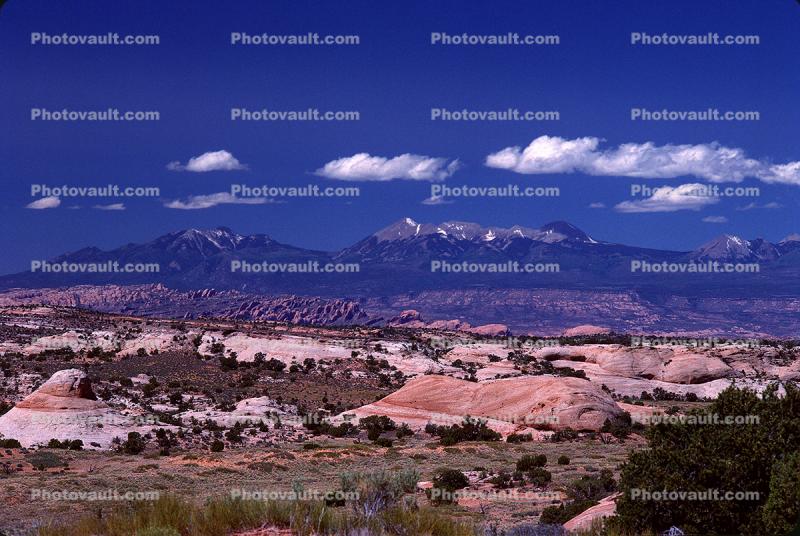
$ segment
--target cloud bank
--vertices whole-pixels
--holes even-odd
[[[746,178],[755,178],[768,183],[800,185],[800,162],[775,165],[768,162],[747,157],[742,149],[725,147],[716,142],[692,145],[656,145],[652,142],[640,143],[626,143],[614,148],[603,149],[599,148],[601,140],[595,137],[584,137],[571,140],[553,136],[539,136],[526,147],[508,147],[487,156],[485,166],[513,171],[523,174],[571,173],[577,172],[597,176],[617,176],[647,178],[673,178],[686,176],[717,183],[726,182],[740,182]]]
[[[219,205],[228,204],[261,205],[272,201],[266,198],[240,198],[233,195],[228,192],[221,192],[205,195],[190,196],[185,200],[176,200],[165,203],[166,207],[172,209],[193,210],[211,208]]]
[[[387,181],[395,179],[429,181],[434,182],[443,181],[454,173],[460,166],[458,160],[448,161],[449,159],[410,154],[405,154],[391,158],[372,156],[367,153],[359,153],[352,156],[342,158],[329,162],[315,172],[318,175],[333,179],[352,181]]]
[[[45,209],[56,208],[61,205],[61,201],[59,197],[55,196],[50,196],[48,197],[44,197],[28,204],[25,208],[31,209],[35,209],[40,210]]]
[[[230,152],[223,150],[207,152],[195,157],[191,158],[185,166],[178,161],[174,161],[167,164],[167,169],[174,171],[182,171],[199,172],[241,170],[247,169],[247,167],[239,162]]]
[[[719,202],[719,198],[702,194],[708,189],[703,184],[691,183],[675,187],[665,186],[655,189],[652,196],[640,200],[620,202],[613,208],[619,212],[628,213],[657,212],[673,212],[683,210],[699,210],[706,206],[715,204]]]

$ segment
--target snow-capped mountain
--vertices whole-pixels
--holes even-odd
[[[699,247],[690,254],[691,259],[703,261],[709,260],[724,261],[774,261],[782,255],[779,247],[762,239],[747,240],[734,235],[725,234],[715,238]]]
[[[739,290],[755,283],[788,286],[780,281],[796,277],[800,268],[800,237],[792,236],[776,244],[760,239],[749,240],[725,234],[688,253],[636,247],[596,240],[570,223],[558,221],[535,228],[516,226],[505,228],[458,221],[430,224],[403,218],[339,252],[313,251],[280,243],[263,234],[241,235],[225,227],[205,230],[189,229],[167,234],[143,244],[129,244],[108,252],[92,247],[63,255],[51,261],[57,263],[158,263],[158,272],[126,273],[90,272],[26,272],[0,277],[0,288],[22,287],[27,288],[58,287],[85,284],[130,284],[161,283],[175,289],[232,289],[266,293],[286,292],[310,295],[371,296],[389,292],[412,292],[425,289],[456,288],[460,286],[548,288],[586,288],[609,287],[631,289],[647,284],[656,289],[665,282],[663,275],[632,274],[631,263],[635,259],[654,263],[716,260],[721,261],[760,262],[762,269],[756,279],[736,282],[736,278],[711,278],[703,288],[709,289],[714,285],[734,285]],[[442,277],[431,272],[431,263],[437,259],[454,263],[553,263],[560,267],[557,273],[524,277],[512,274],[492,273],[465,274]],[[283,271],[245,273],[230,269],[236,259],[252,264],[271,263],[356,263],[361,269],[356,273],[316,273],[290,274]],[[697,276],[673,277],[668,281],[674,288],[699,285]]]

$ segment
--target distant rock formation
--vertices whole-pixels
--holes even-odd
[[[17,289],[0,294],[0,306],[27,304],[41,304],[87,308],[103,312],[128,314],[161,318],[214,318],[249,321],[265,321],[320,325],[348,325],[365,323],[369,318],[361,309],[357,301],[298,296],[265,296],[234,291],[218,291],[214,289],[193,290],[184,292],[170,289],[161,284],[125,286],[115,285],[92,286],[86,285],[57,289]]]

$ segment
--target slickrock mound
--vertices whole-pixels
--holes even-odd
[[[616,494],[600,500],[598,504],[586,510],[569,520],[563,525],[566,530],[570,532],[586,531],[591,528],[592,522],[596,519],[613,516],[616,511],[616,500],[619,494]]]
[[[388,326],[410,328],[422,328],[437,329],[453,331],[461,331],[484,336],[506,336],[510,334],[508,326],[501,324],[489,324],[478,326],[472,326],[468,323],[457,319],[447,320],[435,320],[430,322],[426,322],[419,311],[412,309],[408,309],[400,312],[400,314],[390,319],[387,323]]]
[[[539,429],[559,430],[569,427],[578,430],[599,430],[607,419],[620,415],[622,411],[609,395],[588,381],[579,378],[543,376],[513,378],[476,383],[437,375],[427,375],[409,381],[403,388],[376,402],[349,412],[359,418],[371,415],[384,415],[418,429],[430,422],[437,424],[460,423],[465,416],[489,418],[489,425],[505,435],[525,425]]]
[[[566,329],[563,333],[563,336],[567,337],[588,336],[611,333],[611,330],[607,328],[588,324],[586,325],[581,325]]]
[[[17,439],[24,447],[46,444],[50,439],[81,439],[86,448],[92,448],[91,443],[96,443],[103,447],[109,447],[113,438],[117,436],[123,437],[135,429],[133,420],[115,412],[104,403],[97,400],[92,390],[90,381],[82,371],[75,369],[57,371],[51,378],[0,418],[0,432],[4,437]]]
[[[465,330],[473,334],[496,337],[511,335],[510,329],[504,324],[488,324],[486,325],[478,326]]]
[[[588,375],[591,372],[603,373],[625,378],[653,379],[669,383],[684,384],[697,384],[730,377],[735,371],[719,357],[699,349],[677,346],[633,348],[617,345],[588,345],[542,348],[533,353],[536,357],[553,361],[555,365],[584,369]]]
[[[284,405],[267,397],[261,397],[244,399],[238,402],[233,411],[224,411],[213,409],[205,411],[189,411],[179,414],[180,418],[188,422],[193,418],[202,421],[209,419],[216,421],[220,425],[228,427],[233,426],[236,422],[244,423],[248,421],[254,424],[261,423],[268,424],[272,429],[277,421],[287,426],[299,426],[300,421],[295,409],[291,406]]]

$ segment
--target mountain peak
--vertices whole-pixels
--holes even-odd
[[[545,235],[542,240],[548,242],[555,242],[564,240],[591,243],[598,243],[584,232],[575,226],[568,222],[559,220],[548,223],[542,226],[539,230]]]

